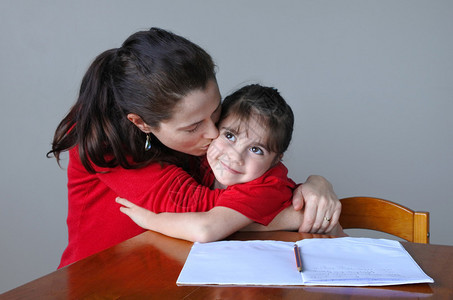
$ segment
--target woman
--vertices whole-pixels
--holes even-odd
[[[127,39],[120,48],[108,50],[99,55],[90,66],[82,81],[78,100],[57,128],[49,155],[53,154],[59,162],[61,152],[69,150],[68,179],[68,220],[69,244],[62,256],[61,267],[135,236],[144,231],[126,216],[121,214],[114,198],[119,196],[154,212],[176,212],[207,211],[213,207],[217,198],[224,190],[212,190],[199,184],[204,174],[200,174],[198,157],[205,154],[211,141],[219,135],[216,125],[221,111],[220,95],[215,76],[214,64],[210,56],[201,48],[184,38],[157,28],[147,31],[137,32]],[[320,176],[309,177],[306,183],[295,190],[293,200],[295,209],[304,208],[304,215],[291,208],[281,212],[270,225],[270,229],[298,229],[313,232],[330,231],[337,223],[341,207],[329,183]]]

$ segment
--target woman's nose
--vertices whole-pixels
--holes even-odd
[[[208,122],[205,133],[204,134],[204,138],[209,139],[214,139],[218,137],[219,133],[218,129],[215,123],[212,120]]]

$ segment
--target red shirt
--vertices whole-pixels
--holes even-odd
[[[287,177],[288,169],[281,163],[279,163],[269,170],[260,177],[249,182],[230,186],[218,198],[215,206],[221,206],[230,208],[244,215],[255,222],[265,225],[268,225],[274,218],[279,213],[285,208],[291,205],[293,191],[296,185],[292,180]],[[210,177],[208,181],[206,176],[203,181],[208,186],[212,185],[214,178],[209,168]],[[205,159],[203,164],[208,165]]]
[[[68,214],[67,221],[69,242],[61,258],[60,267],[64,266],[128,239],[145,231],[119,210],[120,205],[115,202],[115,198],[119,196],[154,212],[184,212],[207,211],[213,207],[216,199],[224,190],[211,190],[207,187],[201,185],[182,169],[174,165],[154,163],[139,169],[125,169],[121,167],[110,169],[94,168],[98,171],[108,171],[103,173],[90,174],[81,163],[76,147],[69,151],[68,178]]]
[[[67,221],[69,242],[61,258],[60,268],[95,253],[135,236],[145,231],[119,210],[120,205],[115,202],[115,198],[119,196],[154,212],[196,212],[207,211],[216,205],[232,208],[259,223],[266,225],[284,208],[290,204],[294,182],[286,177],[287,170],[281,163],[267,172],[263,176],[248,183],[235,185],[223,190],[211,190],[207,187],[212,185],[214,177],[205,163],[200,166],[202,185],[181,168],[174,165],[154,163],[142,168],[129,170],[121,167],[106,169],[95,167],[96,171],[102,171],[102,173],[91,174],[85,169],[80,160],[77,148],[69,150],[68,181],[68,214]]]

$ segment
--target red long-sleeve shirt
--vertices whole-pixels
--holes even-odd
[[[76,147],[69,151],[68,178],[68,214],[67,221],[69,242],[61,258],[60,267],[67,265],[144,232],[142,228],[137,225],[127,216],[121,213],[119,209],[120,205],[114,201],[117,196],[123,197],[136,204],[154,212],[184,212],[207,211],[213,207],[216,199],[224,190],[211,190],[207,187],[201,185],[182,169],[174,165],[154,163],[140,169],[126,169],[119,167],[108,169],[94,168],[99,171],[108,171],[104,173],[90,174],[81,163]]]
[[[114,201],[117,196],[123,197],[136,204],[157,213],[162,212],[196,212],[207,211],[216,205],[228,207],[241,213],[256,222],[266,225],[283,209],[291,204],[292,191],[295,186],[294,182],[287,177],[287,168],[280,163],[260,177],[248,183],[234,185],[224,190],[211,190],[204,185],[210,186],[213,181],[214,177],[205,160],[199,169],[205,174],[197,174],[203,186],[199,183],[184,170],[174,165],[154,163],[139,169],[126,169],[119,167],[109,169],[95,168],[99,173],[91,174],[85,169],[80,160],[77,148],[69,150],[68,181],[68,216],[67,221],[69,241],[61,259],[59,268],[114,245],[145,231],[137,225],[127,216],[121,213],[119,209],[120,205]]]

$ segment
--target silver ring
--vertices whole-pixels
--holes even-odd
[[[328,222],[332,219],[331,218],[325,217],[324,216],[324,220]]]

